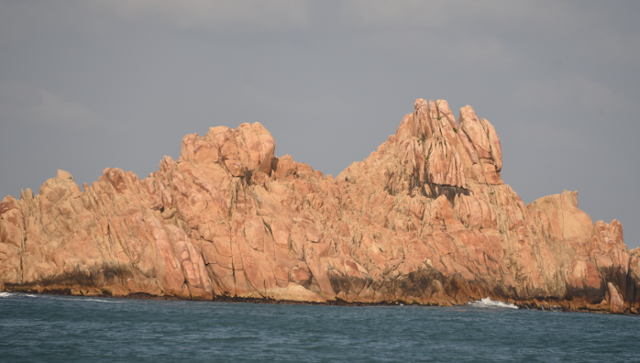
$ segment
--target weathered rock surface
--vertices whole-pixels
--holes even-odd
[[[275,143],[269,132],[259,123],[240,125],[237,130],[214,126],[205,136],[186,135],[178,162],[164,156],[158,171],[141,180],[134,173],[110,168],[91,186],[78,187],[69,173],[61,171],[42,186],[37,197],[28,188],[18,201],[9,195],[0,202],[0,287],[10,291],[32,291],[92,295],[177,297],[191,299],[245,298],[305,302],[457,304],[486,297],[534,307],[561,306],[568,310],[636,312],[640,305],[640,249],[627,251],[619,221],[593,223],[589,216],[578,208],[576,191],[544,197],[528,205],[501,179],[502,153],[499,138],[489,121],[478,118],[470,105],[462,108],[457,122],[446,101],[416,100],[414,112],[405,116],[396,132],[363,162],[355,162],[335,178],[293,160],[291,156],[274,157]]]

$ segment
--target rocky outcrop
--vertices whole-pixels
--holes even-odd
[[[93,295],[173,297],[192,299],[255,299],[323,303],[411,303],[437,305],[459,304],[486,297],[530,307],[562,306],[565,310],[636,312],[640,305],[640,249],[627,251],[619,221],[593,223],[589,216],[578,208],[576,191],[544,197],[528,205],[501,179],[502,153],[499,138],[489,121],[478,118],[470,105],[462,108],[457,122],[446,101],[416,100],[414,112],[405,116],[396,132],[364,161],[354,163],[335,178],[293,160],[291,156],[274,157],[275,141],[260,123],[240,125],[237,130],[216,126],[203,136],[186,135],[178,161],[164,156],[158,171],[141,180],[131,172],[108,168],[91,186],[78,187],[69,173],[61,171],[41,187],[38,196],[28,189],[17,200],[8,195],[0,204],[0,286],[9,291],[30,291]]]

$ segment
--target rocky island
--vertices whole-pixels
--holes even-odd
[[[46,181],[36,196],[29,188],[22,192],[19,200],[7,195],[0,204],[0,290],[96,296],[169,298],[341,304],[396,304],[455,305],[487,297],[532,308],[637,314],[640,307],[640,249],[627,250],[620,222],[595,222],[578,208],[577,191],[548,196],[527,204],[501,179],[502,153],[499,138],[489,121],[478,118],[470,105],[462,108],[457,122],[446,101],[416,100],[413,112],[405,116],[394,134],[366,159],[352,164],[335,178],[287,156],[274,157],[275,143],[270,133],[259,123],[241,125],[236,129],[213,127],[203,137],[193,133],[183,138],[180,159],[162,158],[158,171],[141,180],[134,173],[108,167],[93,185],[77,186],[70,173],[60,170],[56,177]]]

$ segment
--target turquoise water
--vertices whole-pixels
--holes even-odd
[[[6,293],[0,293],[0,362],[320,362],[515,362],[640,362],[640,318],[627,316],[518,310],[481,304],[456,307],[382,306],[359,307],[141,300],[128,300]]]

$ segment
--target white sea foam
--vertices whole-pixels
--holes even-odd
[[[22,298],[26,297],[31,298],[36,298],[37,296],[32,294],[28,294],[17,292],[0,292],[0,298]]]
[[[98,302],[105,303],[111,303],[115,304],[125,302],[121,300],[111,299],[113,300],[98,299],[92,298],[88,298],[86,299],[81,299],[84,301]]]
[[[474,306],[481,307],[498,308],[502,308],[517,309],[519,308],[515,305],[511,303],[506,303],[498,301],[494,301],[487,297],[478,301],[474,302],[470,302],[467,304]]]

